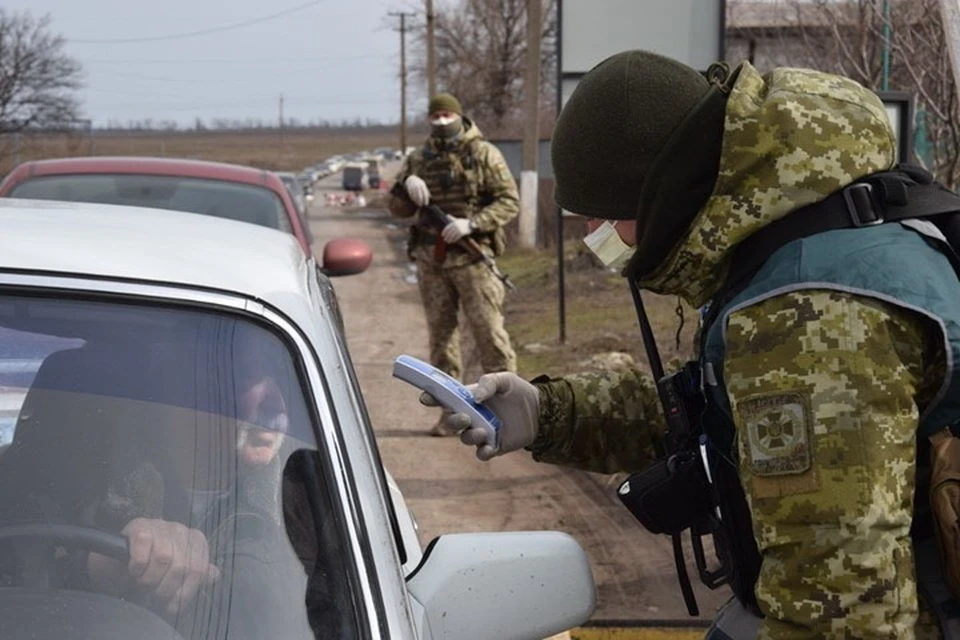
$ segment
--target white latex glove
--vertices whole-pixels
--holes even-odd
[[[455,218],[441,230],[441,235],[444,241],[449,244],[454,244],[464,237],[469,235],[474,231],[469,220],[464,218]]]
[[[426,206],[430,201],[430,191],[424,180],[417,176],[411,174],[404,182],[404,186],[411,200],[419,207]]]
[[[445,417],[445,423],[452,431],[459,432],[461,441],[468,446],[476,446],[476,457],[485,462],[497,456],[526,447],[533,443],[538,432],[539,392],[537,388],[516,374],[507,371],[482,375],[476,384],[466,386],[477,402],[484,404],[501,419],[500,448],[495,450],[493,443],[487,441],[487,435],[482,429],[471,428],[469,415],[462,413],[452,413]],[[426,392],[419,398],[424,405],[437,406],[436,400]]]

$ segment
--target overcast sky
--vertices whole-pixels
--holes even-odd
[[[359,117],[394,123],[399,117],[399,34],[389,28],[388,12],[420,5],[413,0],[231,0],[5,0],[5,10],[28,10],[35,15],[51,14],[52,30],[67,38],[66,51],[83,64],[85,87],[81,92],[84,114],[100,126],[111,120],[174,120],[191,126],[196,118],[278,118],[279,98],[283,93],[285,118],[338,120]],[[205,35],[171,37],[205,30],[216,31]],[[126,39],[140,42],[94,42]],[[228,28],[243,22],[256,22],[242,27]]]

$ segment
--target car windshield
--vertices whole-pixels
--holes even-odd
[[[170,176],[130,174],[73,174],[33,177],[17,185],[10,193],[11,197],[33,199],[127,205],[192,212],[251,223],[292,233],[292,227],[282,201],[272,190],[258,186],[219,180]]]
[[[0,613],[5,637],[175,639],[355,638],[358,631],[356,578],[332,468],[315,437],[316,425],[303,375],[287,343],[265,327],[241,317],[213,311],[101,301],[0,296],[0,558]]]

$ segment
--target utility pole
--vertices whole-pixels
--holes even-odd
[[[282,92],[279,97],[279,117],[278,121],[281,152],[281,154],[283,153],[284,137],[284,125],[283,106],[284,100]]]
[[[523,153],[520,192],[520,209],[518,241],[523,247],[535,247],[537,238],[538,194],[539,178],[538,174],[540,65],[541,47],[540,40],[541,18],[541,0],[527,0],[527,54],[524,90],[524,126]]]
[[[399,17],[400,49],[400,78],[401,82],[400,119],[400,146],[401,152],[405,152],[407,147],[406,140],[406,116],[407,112],[406,99],[407,76],[406,65],[406,40],[407,24],[406,19],[415,15],[409,12],[389,12],[390,17]]]
[[[436,79],[435,37],[435,14],[433,8],[433,0],[425,0],[426,6],[426,61],[428,100],[437,94]]]

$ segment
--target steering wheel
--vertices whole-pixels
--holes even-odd
[[[128,540],[123,536],[86,527],[62,524],[31,523],[0,526],[0,546],[10,544],[21,558],[23,589],[6,589],[0,604],[0,618],[14,628],[36,630],[38,624],[44,631],[43,637],[67,637],[83,627],[86,637],[117,637],[118,632],[125,634],[132,628],[138,629],[138,637],[174,640],[183,640],[183,636],[161,617],[129,600],[120,600],[100,594],[51,588],[52,556],[51,547],[60,546],[76,548],[100,554],[125,564],[129,562]]]
[[[27,542],[32,546],[41,541],[51,545],[58,545],[80,548],[103,555],[124,563],[129,561],[128,540],[123,536],[91,528],[64,524],[32,523],[0,526],[0,544],[11,541],[15,546],[21,542]]]

